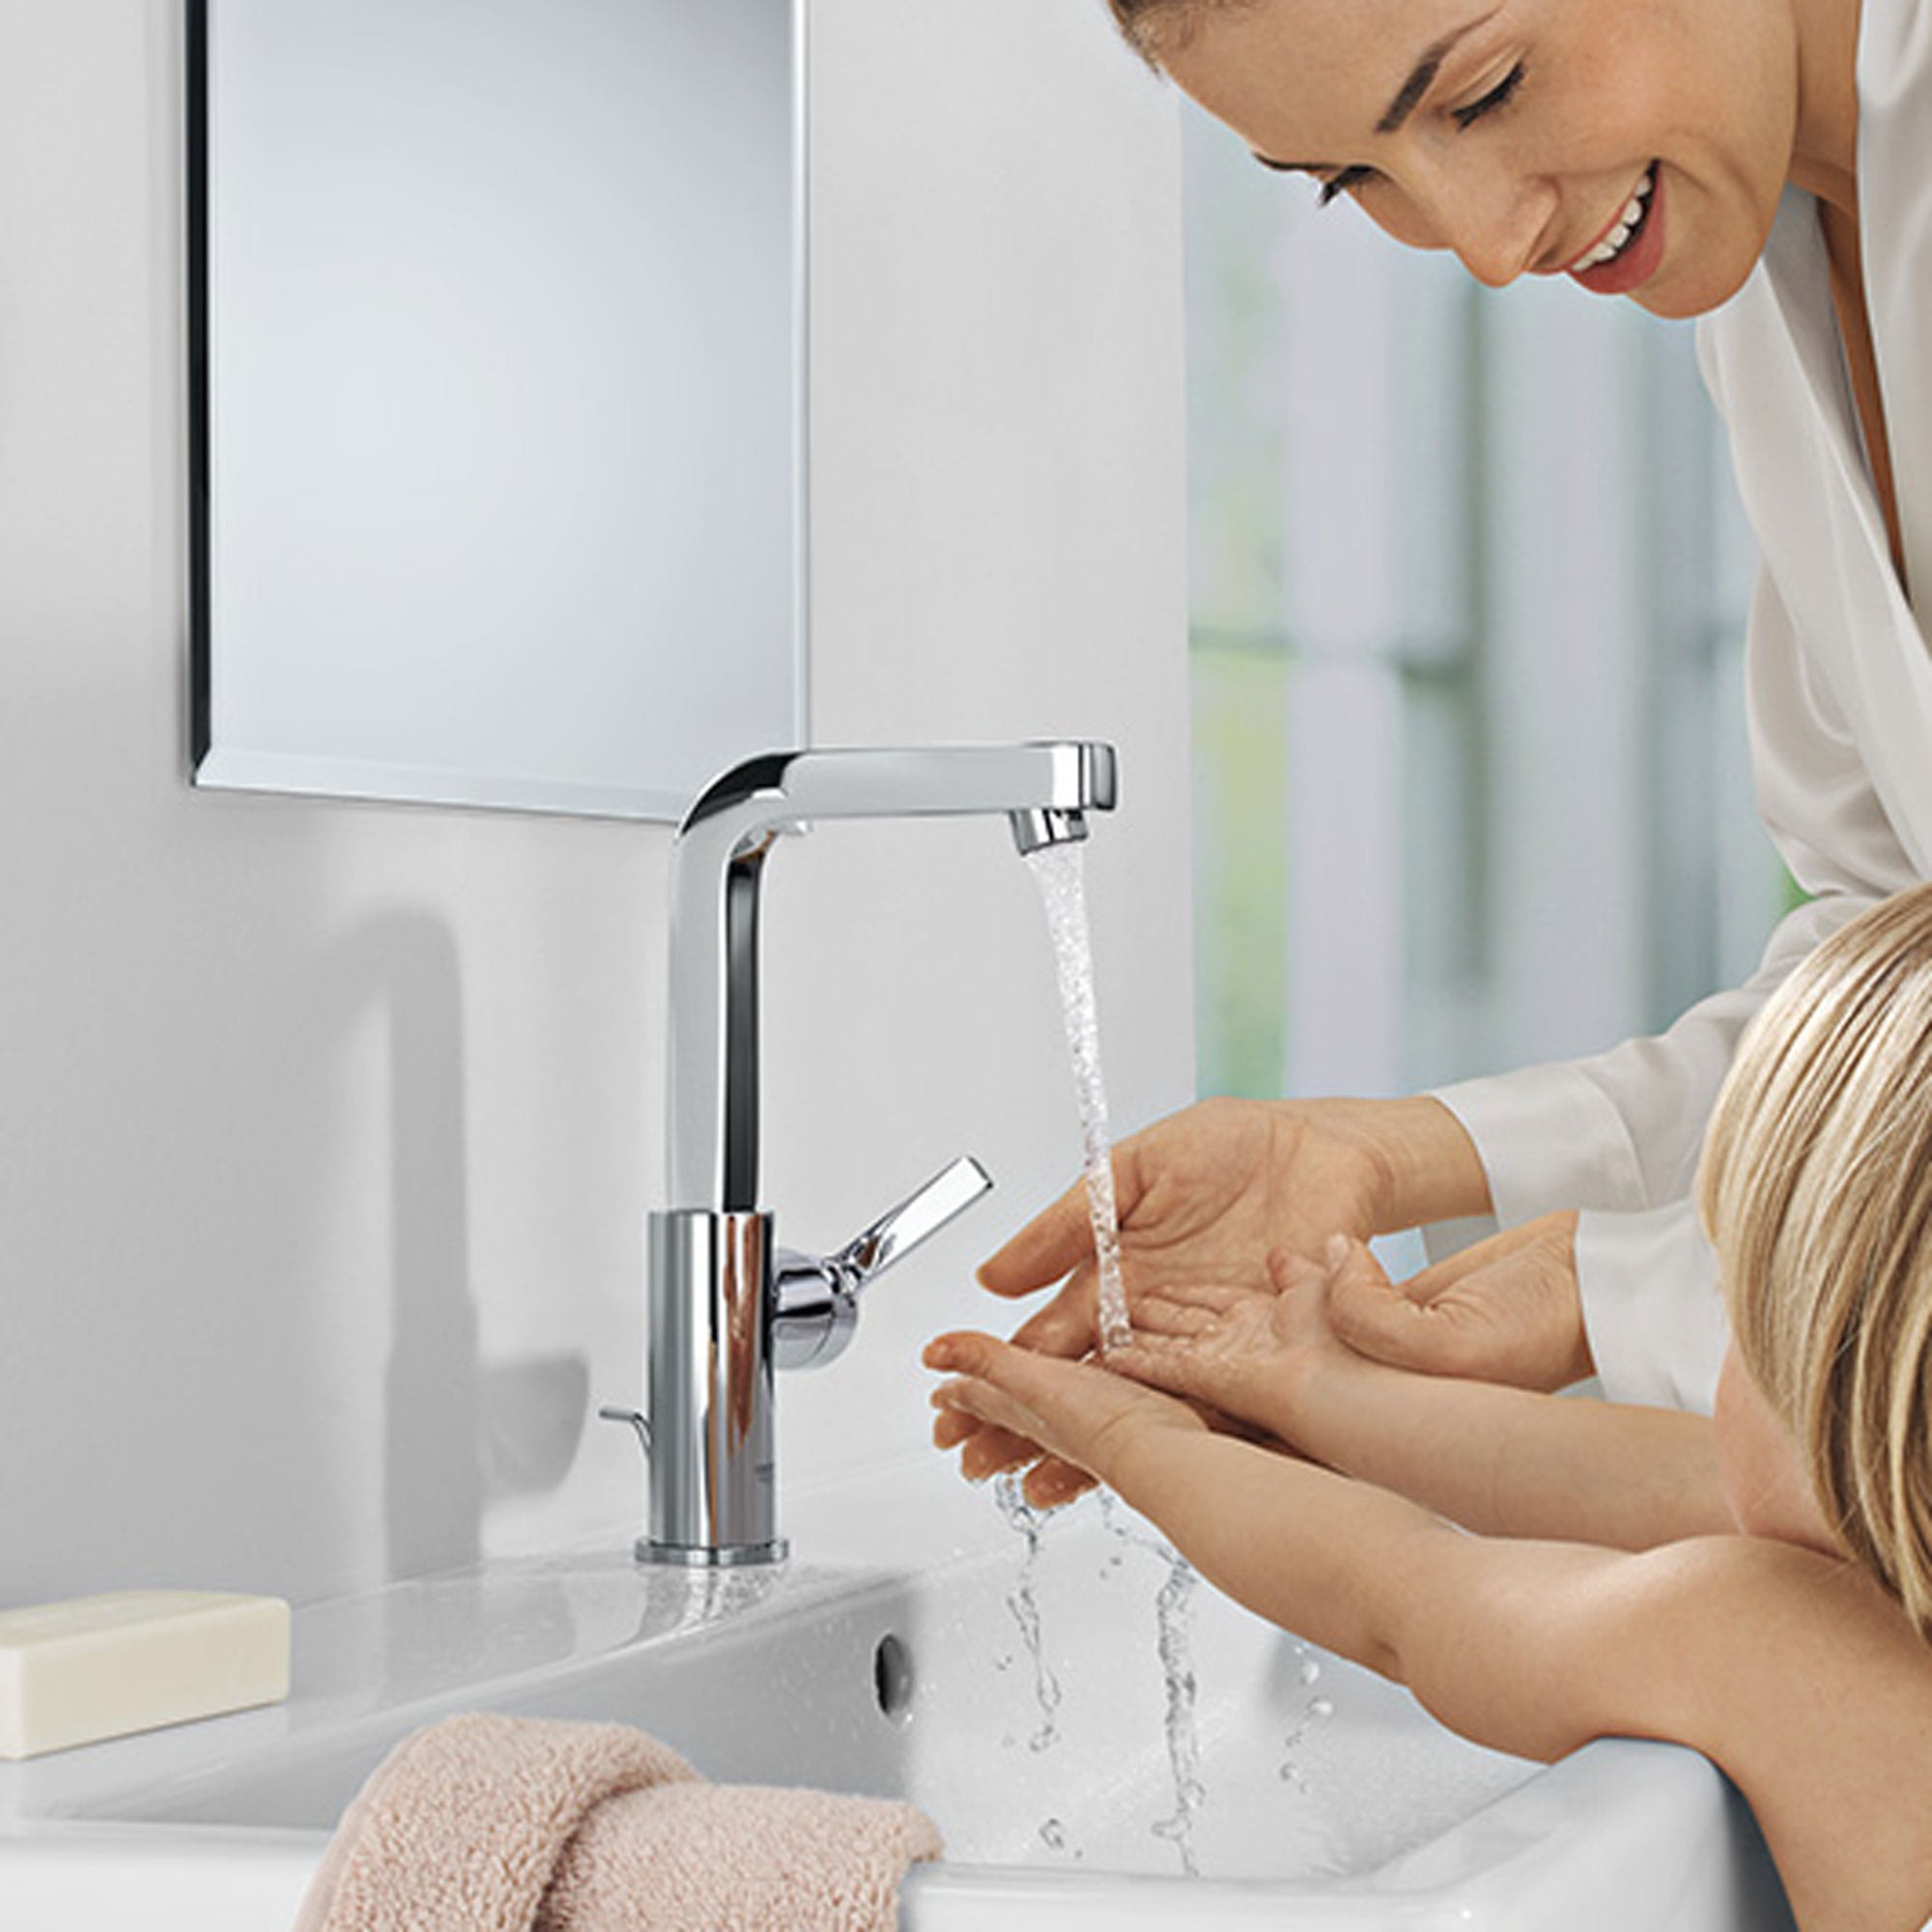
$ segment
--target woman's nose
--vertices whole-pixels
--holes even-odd
[[[1538,265],[1556,197],[1548,185],[1520,178],[1493,177],[1472,181],[1466,174],[1461,180],[1441,183],[1431,194],[1433,221],[1440,244],[1454,252],[1469,273],[1486,287],[1502,288]]]

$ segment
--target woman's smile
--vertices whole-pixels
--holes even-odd
[[[1652,169],[1647,169],[1631,194],[1595,243],[1582,255],[1566,266],[1566,271],[1574,274],[1607,264],[1622,254],[1644,219],[1646,203],[1654,185]]]
[[[1633,293],[1650,279],[1663,260],[1665,225],[1660,170],[1655,162],[1646,171],[1603,238],[1565,270],[1580,285],[1595,294],[1617,295]]]

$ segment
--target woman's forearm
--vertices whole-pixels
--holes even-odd
[[[1406,1228],[1491,1212],[1492,1204],[1488,1176],[1473,1139],[1458,1117],[1438,1099],[1420,1094],[1392,1104],[1400,1108],[1402,1132],[1398,1140],[1400,1217],[1395,1226]]]
[[[1339,1135],[1357,1138],[1371,1150],[1384,1176],[1378,1232],[1391,1232],[1491,1211],[1489,1181],[1474,1142],[1456,1115],[1440,1101],[1427,1094],[1381,1100],[1330,1099],[1284,1104],[1321,1115],[1323,1125]]]

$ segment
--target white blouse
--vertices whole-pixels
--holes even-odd
[[[1725,1334],[1711,1258],[1690,1198],[1705,1123],[1742,1027],[1792,966],[1826,934],[1876,899],[1932,875],[1932,667],[1927,635],[1894,568],[1845,367],[1815,200],[1787,191],[1760,264],[1736,298],[1698,325],[1699,360],[1729,433],[1743,501],[1764,559],[1747,639],[1747,708],[1757,803],[1776,844],[1812,900],[1778,923],[1755,977],[1694,1007],[1665,1033],[1592,1058],[1459,1084],[1439,1092],[1477,1142],[1503,1226],[1558,1208],[1580,1208],[1577,1255],[1586,1327],[1606,1395],[1709,1410]],[[1864,277],[1909,582],[1932,600],[1932,0],[1864,0],[1859,55],[1859,176]]]

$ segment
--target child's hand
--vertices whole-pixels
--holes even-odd
[[[924,1350],[925,1365],[955,1376],[933,1392],[932,1405],[943,1412],[934,1434],[941,1447],[952,1446],[947,1418],[963,1413],[1028,1439],[1048,1454],[1106,1481],[1109,1457],[1129,1435],[1145,1429],[1172,1428],[1204,1433],[1208,1425],[1187,1404],[1094,1364],[1046,1355],[980,1333],[963,1331],[938,1337]]]
[[[1215,1409],[1291,1441],[1301,1395],[1313,1377],[1358,1358],[1337,1338],[1329,1321],[1326,1302],[1332,1285],[1367,1272],[1386,1280],[1367,1246],[1339,1236],[1330,1243],[1327,1269],[1284,1250],[1267,1257],[1273,1293],[1255,1287],[1200,1283],[1175,1285],[1142,1296],[1134,1311],[1134,1341],[1109,1354],[1109,1365],[1122,1374]]]

